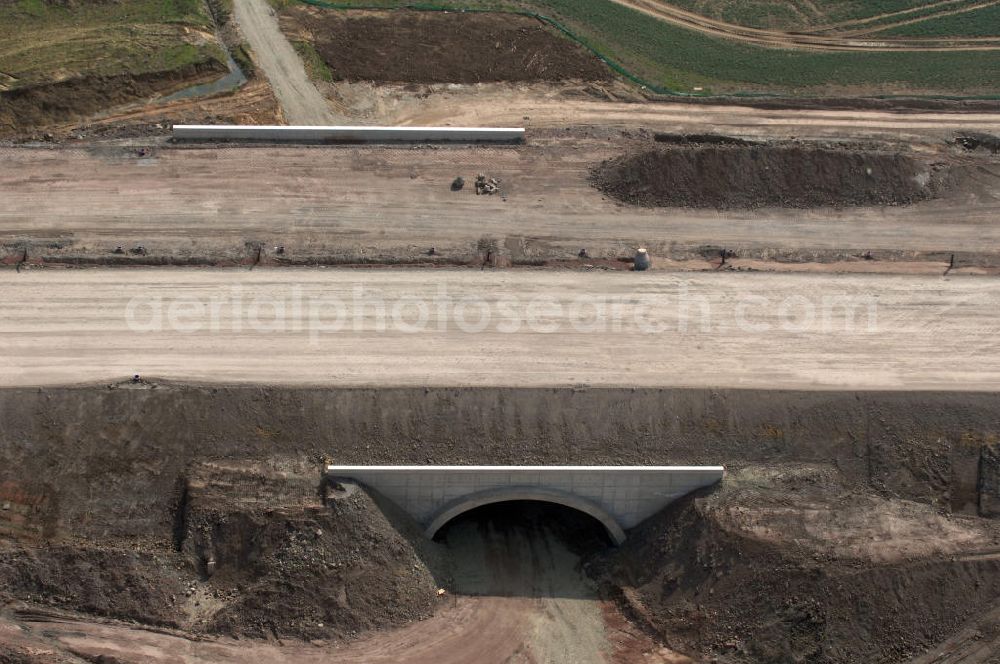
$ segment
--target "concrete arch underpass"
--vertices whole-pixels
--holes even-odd
[[[590,501],[567,492],[539,487],[508,487],[486,490],[471,494],[445,505],[426,527],[425,532],[428,538],[433,538],[441,528],[455,518],[469,511],[486,505],[516,501],[536,501],[557,504],[585,513],[600,522],[613,542],[617,545],[625,541],[625,532],[615,519],[603,509]]]
[[[352,481],[368,486],[392,501],[412,516],[424,529],[428,537],[432,537],[448,522],[465,512],[488,504],[513,501],[539,501],[562,505],[585,513],[599,521],[617,545],[625,541],[625,532],[687,493],[720,481],[724,473],[723,466],[344,466],[330,465],[327,476],[333,481]]]

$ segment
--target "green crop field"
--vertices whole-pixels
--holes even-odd
[[[212,18],[204,0],[129,0],[121,2],[97,2],[86,0],[69,4],[43,0],[0,0],[0,90],[9,90],[84,76],[128,73],[134,75],[151,72],[172,71],[188,65],[215,60],[224,63],[224,55],[212,35]]]
[[[558,20],[592,48],[654,86],[690,93],[698,86],[706,93],[851,94],[912,94],[989,95],[1000,93],[1000,51],[908,52],[820,52],[759,47],[674,26],[607,0],[530,0],[516,3],[480,0],[441,3],[456,8],[517,8],[537,12]],[[409,3],[403,0],[347,0],[351,6],[401,6]],[[887,0],[869,3],[880,11],[913,4],[913,0]],[[858,3],[814,1],[821,5],[836,5],[840,15],[857,12]]]

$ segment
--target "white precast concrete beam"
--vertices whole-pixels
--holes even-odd
[[[464,512],[486,504],[516,500],[537,500],[565,505],[591,515],[603,524],[614,542],[619,543],[625,539],[624,531],[637,525],[685,494],[720,481],[725,471],[722,466],[344,466],[330,465],[327,474],[332,480],[347,479],[369,486],[396,503],[424,527],[430,538],[450,520]]]
[[[234,125],[173,125],[173,138],[179,140],[222,140],[310,142],[314,143],[337,142],[500,142],[510,143],[524,141],[525,128],[441,127],[329,126]]]

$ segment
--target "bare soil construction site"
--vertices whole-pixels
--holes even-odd
[[[488,81],[521,81],[610,80],[612,71],[582,48],[556,35],[537,20],[512,14],[446,14],[422,12],[402,12],[341,15],[300,8],[287,18],[287,29],[291,34],[304,33],[313,36],[315,47],[328,69],[332,80],[391,82],[449,83],[464,84]],[[428,33],[447,37],[429,44]]]
[[[883,3],[651,0],[526,0],[514,6],[473,0],[454,11],[308,5],[292,0],[131,0],[127,2],[0,1],[0,664],[280,663],[437,664],[662,663],[994,664],[1000,661],[1000,242],[1000,110],[995,94],[999,35],[980,29],[997,10],[996,2]],[[725,466],[721,481],[679,498],[620,537],[599,515],[552,500],[487,500],[431,526],[372,486],[334,476],[328,466],[353,466]],[[184,142],[171,136],[172,123],[526,128],[517,144]]]
[[[674,207],[690,206],[727,208],[853,206],[907,205],[933,197],[946,190],[952,180],[947,173],[939,173],[944,164],[922,164],[908,156],[897,153],[852,151],[773,146],[761,147],[728,147],[678,148],[644,152],[607,161],[594,169],[593,177],[598,189],[626,202],[647,206]]]
[[[0,261],[10,265],[313,265],[404,264],[481,266],[488,256],[520,267],[628,267],[635,246],[646,246],[655,258],[654,268],[715,270],[722,247],[734,252],[728,268],[942,273],[947,268],[992,274],[998,264],[999,235],[991,221],[1000,209],[1000,159],[988,149],[963,147],[955,130],[908,144],[871,139],[851,144],[816,138],[789,141],[784,127],[752,146],[662,145],[651,131],[585,129],[532,131],[529,145],[425,148],[362,146],[257,147],[150,144],[145,149],[115,145],[7,149],[3,154],[8,167],[0,176],[5,205],[0,212]],[[502,196],[476,196],[472,186],[456,192],[450,186],[458,175],[471,181],[480,172],[502,180]],[[643,167],[649,161],[666,160],[661,169]]]
[[[995,394],[762,392],[730,390],[321,389],[128,384],[3,391],[3,550],[1,555],[4,655],[17,661],[71,661],[105,656],[118,661],[167,661],[183,633],[224,634],[241,641],[187,641],[186,652],[212,662],[255,653],[295,659],[304,650],[295,639],[311,640],[302,657],[358,657],[349,638],[371,629],[385,630],[438,614],[455,636],[413,645],[420,661],[546,661],[543,650],[576,647],[584,634],[619,661],[685,661],[675,651],[727,661],[907,661],[970,624],[983,635],[996,629],[982,610],[1000,594],[1000,531],[990,518],[998,507],[997,405]],[[611,463],[615,464],[708,463],[726,458],[729,475],[722,488],[688,498],[631,534],[625,546],[614,551],[598,531],[543,512],[533,528],[558,528],[543,536],[564,549],[537,578],[525,577],[523,536],[495,523],[518,512],[486,513],[470,527],[457,521],[438,544],[427,541],[398,510],[359,489],[327,486],[318,471],[324,457],[347,463]],[[531,605],[501,598],[534,597],[576,608],[563,627],[534,632],[510,621],[533,620]],[[479,627],[469,603],[480,602],[507,637],[522,639],[497,650],[471,633]],[[619,634],[579,609],[586,598],[645,626]],[[951,653],[954,662],[986,644],[980,638]],[[73,440],[73,458],[56,464],[68,438]],[[94,628],[65,611],[86,611]],[[488,573],[515,575],[491,582]]]

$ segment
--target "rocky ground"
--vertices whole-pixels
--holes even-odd
[[[206,463],[192,466],[177,491],[172,541],[163,537],[73,538],[55,543],[5,538],[0,549],[0,569],[5,597],[144,624],[237,637],[319,639],[347,639],[372,629],[399,626],[431,615],[438,586],[433,574],[443,570],[442,553],[388,507],[384,512],[368,494],[354,486],[338,491],[324,486],[318,472],[304,473],[301,464],[247,464]]]
[[[835,467],[820,465],[749,466],[729,474],[720,489],[684,499],[636,530],[624,547],[607,558],[606,582],[622,591],[626,603],[655,627],[672,648],[734,662],[903,662],[937,644],[1000,599],[1000,523],[978,517],[949,514],[924,504],[882,496],[850,484]]]

